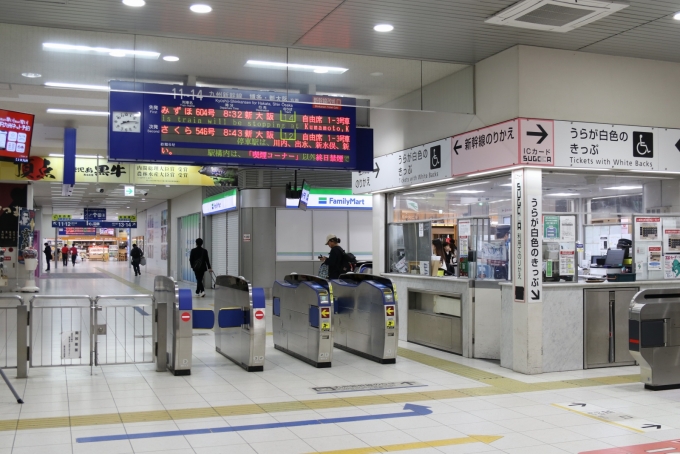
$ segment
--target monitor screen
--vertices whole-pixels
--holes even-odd
[[[298,208],[305,210],[307,209],[307,205],[309,200],[310,191],[311,187],[310,186],[304,179],[302,183],[302,188]]]
[[[597,260],[600,259],[604,259],[605,257],[606,256],[594,255],[592,256],[591,257],[591,265],[597,265]]]
[[[605,261],[605,266],[617,267],[621,267],[623,264],[625,250],[619,249],[609,249],[607,253]]]
[[[19,162],[27,162],[30,154],[31,143],[34,124],[34,115],[4,110],[0,109],[0,160],[4,161]]]

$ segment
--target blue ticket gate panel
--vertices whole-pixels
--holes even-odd
[[[162,312],[166,318],[165,323],[165,333],[158,333],[155,326],[153,334],[156,349],[162,348],[166,351],[157,351],[155,356],[165,355],[167,367],[174,375],[190,375],[192,362],[193,322],[193,310],[191,289],[180,289],[174,279],[163,276],[157,276],[154,280],[154,317],[162,313],[157,310],[161,304],[165,308]],[[163,338],[163,342],[157,341]],[[164,344],[166,347],[158,347]]]
[[[315,276],[293,274],[285,277],[284,281],[276,281],[273,286],[273,331],[275,348],[319,368],[331,366],[333,345],[332,322],[332,304],[328,281]]]
[[[335,347],[384,364],[391,364],[396,363],[398,335],[398,316],[396,292],[391,281],[383,277],[365,274],[344,274],[339,279],[330,281],[333,295],[333,302],[334,312],[333,316],[334,332],[333,337]]]
[[[248,372],[263,371],[265,359],[266,329],[265,310],[265,294],[263,288],[254,288],[243,278],[223,275],[216,277],[214,316],[216,321],[215,332],[216,351],[242,367]]]

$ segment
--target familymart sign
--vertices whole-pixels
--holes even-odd
[[[203,200],[202,210],[204,215],[212,215],[224,212],[236,210],[237,208],[237,189],[232,189],[232,190],[212,196]]]
[[[340,209],[363,210],[372,210],[372,195],[353,195],[351,189],[315,188],[311,188],[309,199],[307,206],[308,209]],[[298,199],[287,199],[287,208],[298,208]]]

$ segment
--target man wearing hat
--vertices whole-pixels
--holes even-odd
[[[319,255],[319,259],[328,266],[328,279],[338,279],[345,270],[343,269],[344,255],[344,251],[338,244],[342,241],[333,234],[329,234],[326,239],[326,245],[331,248],[328,258]]]

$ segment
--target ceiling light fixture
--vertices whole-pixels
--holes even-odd
[[[578,193],[556,193],[552,194],[547,194],[548,196],[555,197],[564,197],[577,196],[581,195]]]
[[[90,116],[108,116],[110,112],[100,111],[78,110],[64,109],[48,108],[46,112],[53,114],[75,115]]]
[[[680,21],[680,12],[677,12],[673,17],[673,19],[678,20]]]
[[[264,69],[289,70],[293,71],[323,73],[318,70],[325,70],[324,74],[342,74],[349,70],[347,68],[313,65],[296,64],[288,63],[273,62],[254,60],[248,60],[245,65],[245,67]]]
[[[164,55],[163,60],[169,62],[174,62],[179,61],[179,57],[175,56],[165,56]]]
[[[385,75],[381,72],[373,72],[371,73],[370,74],[370,75],[375,77],[379,77]]]
[[[145,0],[122,0],[122,3],[126,5],[126,6],[135,7],[142,7],[146,4]]]
[[[509,172],[514,169],[504,168],[506,169],[491,170],[489,171],[479,172],[467,175],[467,178],[473,178],[479,176],[493,174],[504,172]]]
[[[202,14],[209,13],[212,11],[212,7],[208,5],[204,4],[195,4],[190,6],[190,10],[193,12]]]
[[[394,28],[392,25],[388,24],[377,24],[379,25],[375,25],[374,28],[375,31],[384,33],[387,32],[391,32]]]
[[[429,193],[435,192],[437,191],[436,189],[432,189],[432,190],[419,191],[415,192],[404,193],[403,195],[411,195]]]
[[[478,182],[460,185],[449,187],[446,189],[455,189],[472,186],[476,185],[480,185],[489,183],[489,181],[480,181],[482,182]]]
[[[628,186],[622,185],[624,186],[617,186],[605,188],[603,189],[607,190],[626,190],[643,189],[643,186]]]
[[[160,53],[151,51],[132,50],[108,48],[106,47],[95,47],[80,45],[74,45],[58,43],[43,43],[42,46],[44,51],[64,52],[103,55],[111,55],[116,53],[125,52],[124,56],[137,58],[156,59],[160,58]],[[116,57],[120,55],[112,55]]]
[[[119,58],[124,57],[127,55],[125,51],[121,50],[115,50],[109,53],[110,56]]]
[[[28,78],[40,78],[42,75],[38,73],[26,72],[20,74],[23,75],[21,76]]]
[[[450,191],[450,193],[459,194],[471,194],[482,193],[486,191],[478,190],[457,190],[455,191]]]
[[[45,86],[53,88],[81,89],[84,90],[109,91],[109,86],[103,85],[78,84],[67,83],[52,82],[45,82]]]

